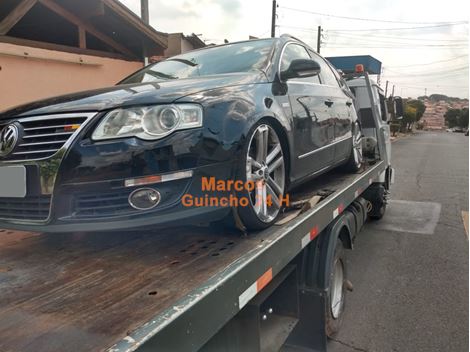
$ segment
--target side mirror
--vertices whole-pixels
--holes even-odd
[[[281,80],[287,80],[293,78],[304,78],[311,77],[315,76],[319,74],[321,69],[319,65],[316,61],[308,59],[294,59],[287,70],[281,72]]]
[[[399,118],[404,116],[404,110],[403,101],[401,97],[395,97],[394,100],[394,104],[395,118]]]

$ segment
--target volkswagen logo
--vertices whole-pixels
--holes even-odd
[[[9,124],[2,129],[0,133],[0,157],[4,157],[11,153],[16,146],[18,142],[19,138],[19,131],[18,127],[14,124]]]

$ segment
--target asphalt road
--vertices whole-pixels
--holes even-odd
[[[348,275],[354,286],[354,291],[348,294],[342,330],[329,345],[329,352],[348,351],[386,352],[391,351],[450,351],[455,352],[468,351],[468,239],[462,219],[462,211],[468,211],[468,148],[469,138],[457,133],[439,133],[424,132],[396,141],[393,145],[393,162],[396,172],[390,203],[385,216],[380,222],[367,224],[356,240],[355,249],[347,255]]]

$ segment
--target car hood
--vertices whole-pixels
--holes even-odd
[[[70,112],[96,112],[121,107],[156,104],[161,103],[171,103],[180,98],[203,91],[224,87],[266,82],[266,76],[261,72],[239,73],[223,74],[203,77],[134,84],[118,85],[112,87],[75,93],[47,99],[16,107],[1,113],[0,119]]]

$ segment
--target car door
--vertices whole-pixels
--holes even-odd
[[[335,161],[340,162],[349,157],[351,152],[352,144],[352,139],[354,131],[353,128],[354,124],[358,119],[354,105],[354,96],[344,80],[336,70],[330,65],[339,85],[341,91],[339,99],[341,108],[339,112],[338,122],[335,126],[335,139],[339,141],[335,146]]]
[[[334,150],[328,147],[331,138],[328,123],[330,116],[328,111],[329,107],[325,103],[324,89],[320,83],[318,76],[290,79],[286,83],[289,100],[293,117],[294,129],[294,135],[295,159],[293,171],[293,178],[298,179],[313,174],[326,167],[332,163],[334,158]],[[280,64],[280,71],[282,72],[288,69],[291,62],[296,59],[311,59],[305,47],[297,43],[289,43],[283,48]]]
[[[352,147],[352,122],[355,118],[355,113],[353,105],[353,97],[349,90],[335,69],[324,59],[315,53],[311,53],[319,63],[321,68],[320,78],[322,83],[327,91],[333,103],[330,110],[330,121],[333,131],[333,137],[331,142],[335,149],[334,156],[334,162],[336,163],[348,158]]]

